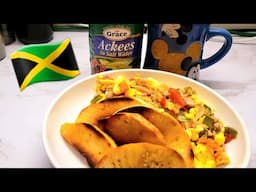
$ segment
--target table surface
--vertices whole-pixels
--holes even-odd
[[[0,121],[1,125],[0,132],[0,167],[5,168],[52,168],[53,166],[49,160],[45,151],[42,140],[42,129],[45,116],[49,106],[54,99],[62,90],[76,81],[90,75],[89,54],[88,31],[55,31],[53,40],[50,42],[58,42],[67,38],[71,39],[72,46],[80,69],[80,75],[70,80],[39,83],[28,86],[24,91],[20,91],[11,61],[9,57],[11,53],[25,45],[18,41],[6,46],[6,57],[0,61],[0,84],[3,89],[0,90]],[[248,128],[251,144],[251,156],[248,168],[256,167],[256,123],[255,119],[256,97],[256,37],[237,37],[233,36],[233,44],[229,53],[220,61],[216,64],[208,68],[201,70],[200,81],[214,90],[224,97],[237,111],[240,114]],[[222,39],[215,38],[208,41],[205,46],[204,57],[211,55],[222,45]],[[146,42],[144,37],[143,41],[142,58],[142,63],[145,53],[145,48]]]

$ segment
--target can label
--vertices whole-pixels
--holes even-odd
[[[118,69],[133,68],[140,68],[141,56],[142,41],[143,35],[143,24],[90,24],[89,27],[90,58],[92,74],[108,70]]]

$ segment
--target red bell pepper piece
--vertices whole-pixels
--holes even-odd
[[[184,107],[186,104],[186,102],[184,98],[183,98],[178,90],[173,88],[169,88],[169,92],[170,98],[171,99],[173,103],[180,105],[182,107]]]

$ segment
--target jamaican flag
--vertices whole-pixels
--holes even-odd
[[[46,81],[55,81],[71,79],[80,74],[79,70],[70,40],[71,39],[64,39],[66,40],[56,43],[49,43],[28,45],[23,47],[12,53],[10,57],[12,62],[18,83],[21,91],[25,89],[28,86],[35,83]]]

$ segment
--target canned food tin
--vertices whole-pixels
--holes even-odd
[[[130,68],[140,68],[141,60],[141,54],[143,34],[144,24],[89,24],[89,39],[90,53],[91,73],[93,74],[104,71],[110,70]]]

